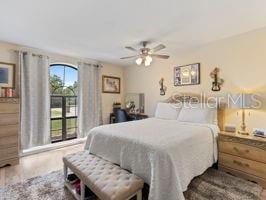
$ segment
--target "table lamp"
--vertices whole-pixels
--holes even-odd
[[[245,111],[246,109],[250,109],[253,108],[253,94],[249,94],[243,93],[239,95],[241,96],[240,97],[238,101],[237,102],[237,107],[241,109],[242,113],[242,119],[241,126],[241,130],[238,131],[239,134],[248,135],[250,134],[246,131],[245,114],[246,116]]]

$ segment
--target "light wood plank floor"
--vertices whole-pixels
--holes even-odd
[[[73,153],[80,151],[84,149],[84,144],[78,144],[80,145],[76,145],[46,152],[28,156],[22,157],[20,160],[20,164],[15,166],[0,168],[0,187],[7,185],[16,183],[37,176],[49,173],[50,172],[62,169],[63,166],[62,161],[62,157],[65,155]],[[264,190],[261,196],[261,200],[266,200],[266,190]]]
[[[65,155],[73,153],[80,151],[84,149],[84,144],[77,144],[79,145],[75,145],[45,152],[28,156],[22,157],[20,160],[20,164],[15,166],[10,166],[2,168],[0,168],[0,187],[6,185],[12,184],[37,176],[49,173],[50,172],[58,170],[63,169],[63,165],[62,158]]]

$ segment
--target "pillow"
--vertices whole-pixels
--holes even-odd
[[[155,115],[156,118],[165,119],[170,119],[175,120],[177,119],[181,109],[182,105],[180,104],[174,104],[158,102],[156,110]]]
[[[217,124],[217,107],[213,104],[202,104],[198,103],[200,104],[184,104],[184,106],[182,108],[178,117],[178,121],[184,122],[201,123],[206,123]]]

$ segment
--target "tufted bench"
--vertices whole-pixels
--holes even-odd
[[[85,197],[85,185],[92,191],[102,200],[126,200],[131,198],[137,195],[137,200],[142,200],[142,189],[144,184],[143,180],[114,164],[89,153],[88,151],[84,151],[69,155],[63,158],[64,166],[64,176],[66,181],[68,173],[68,168],[80,179],[81,183],[80,182],[81,190],[81,194],[79,199],[83,200]]]

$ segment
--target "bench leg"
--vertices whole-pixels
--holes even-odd
[[[139,190],[137,193],[137,200],[142,200],[142,190]]]
[[[68,170],[68,166],[67,168],[66,164],[64,164],[64,179],[67,180]]]
[[[84,200],[85,198],[85,185],[81,180],[80,185],[81,189],[80,187],[81,190],[81,200]]]

